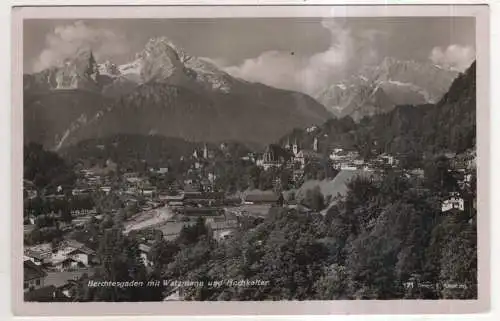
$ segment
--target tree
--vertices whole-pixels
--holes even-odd
[[[322,300],[336,300],[349,299],[348,290],[349,286],[348,281],[348,274],[345,267],[337,264],[333,264],[325,268],[324,275],[318,279],[315,286],[317,294],[317,299]]]
[[[325,202],[324,197],[318,185],[312,189],[306,191],[306,195],[302,203],[311,209],[316,212],[318,212],[324,209],[325,207]]]
[[[455,178],[451,168],[450,161],[444,156],[440,156],[436,158],[428,161],[427,161],[425,165],[424,172],[426,184],[429,188],[435,191],[440,194],[445,194],[458,190],[457,182]]]
[[[445,299],[477,299],[477,235],[476,231],[475,220],[471,220],[471,223],[467,222],[459,222],[453,223],[448,226],[448,232],[441,252],[440,269],[441,296]]]
[[[178,245],[184,246],[188,246],[197,243],[202,237],[210,235],[207,226],[205,225],[205,221],[203,217],[198,217],[196,222],[197,223],[191,226],[187,225],[183,226],[176,241]]]
[[[103,227],[102,232],[97,253],[100,263],[96,270],[96,274],[88,279],[98,281],[107,281],[124,282],[129,281],[142,282],[143,285],[147,284],[149,278],[139,253],[138,244],[137,240],[125,236],[122,229],[119,224],[112,227]],[[87,279],[81,279],[79,287],[77,301],[109,301],[113,302],[128,301],[162,301],[161,289],[154,289],[144,286],[127,286],[123,287],[117,286],[88,288],[81,282],[89,284]]]
[[[148,259],[153,262],[155,269],[161,269],[174,260],[175,255],[179,252],[180,248],[176,243],[162,240],[157,240],[154,244],[148,254]]]
[[[42,189],[47,188],[52,190],[56,190],[57,186],[72,187],[76,179],[76,176],[73,171],[64,161],[64,160],[55,153],[49,151],[45,151],[41,145],[34,143],[30,143],[24,146],[24,178],[33,181],[37,189]]]

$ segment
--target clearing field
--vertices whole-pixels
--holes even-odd
[[[145,211],[135,215],[125,223],[125,229],[124,233],[127,234],[131,231],[135,230],[139,230],[149,228],[160,225],[166,222],[173,217],[173,213],[168,206],[164,206],[164,207],[148,211]]]

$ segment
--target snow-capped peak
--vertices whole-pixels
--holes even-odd
[[[392,106],[399,104],[418,104],[431,103],[440,99],[443,94],[447,91],[453,80],[457,77],[457,72],[445,67],[438,68],[431,63],[408,60],[401,60],[391,57],[386,57],[377,65],[368,65],[361,68],[358,73],[336,84],[331,84],[317,94],[315,98],[337,115],[344,115],[355,113],[362,114],[366,112],[372,113],[376,110],[386,111]]]

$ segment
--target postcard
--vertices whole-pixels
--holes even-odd
[[[130,315],[327,314],[460,313],[485,312],[489,306],[489,68],[488,7],[479,5],[309,6],[17,7],[13,9],[13,179],[13,298],[16,315]]]

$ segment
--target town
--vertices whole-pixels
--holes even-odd
[[[226,144],[210,147],[206,144],[178,160],[179,168],[155,166],[141,171],[120,170],[116,163],[108,158],[103,166],[77,167],[75,186],[58,186],[52,190],[38,190],[32,181],[24,180],[25,211],[24,216],[24,283],[25,299],[29,301],[72,301],[77,281],[83,274],[92,275],[95,267],[100,263],[97,255],[99,240],[92,237],[91,226],[119,217],[122,221],[124,234],[137,239],[143,264],[148,270],[153,267],[150,251],[158,237],[168,241],[175,241],[185,227],[194,226],[202,220],[216,242],[224,242],[231,239],[233,233],[249,222],[254,225],[263,220],[273,207],[283,207],[296,210],[304,215],[313,213],[325,215],[332,206],[347,193],[347,183],[357,176],[377,180],[388,170],[417,181],[424,178],[424,168],[404,168],[404,155],[380,154],[369,159],[360,156],[359,151],[335,146],[318,148],[318,138],[314,137],[310,147],[288,140],[282,145],[270,145],[262,152],[249,152],[236,160]],[[475,197],[470,197],[476,165],[475,151],[461,154],[448,153],[443,156],[450,164],[458,188],[440,197],[442,214],[447,215],[463,211],[468,206],[475,207]],[[223,166],[233,166],[237,163],[239,176],[249,172],[249,184],[239,186],[230,180],[223,180]],[[312,191],[318,193],[322,199],[320,207],[307,201]],[[314,127],[307,133],[314,136]]]

